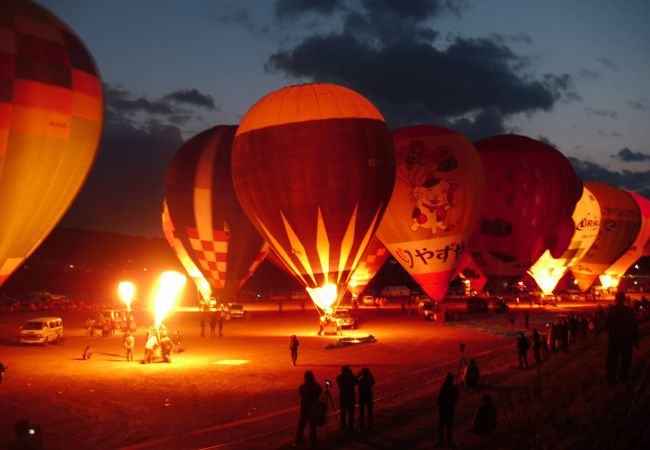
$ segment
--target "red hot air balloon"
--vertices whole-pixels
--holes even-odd
[[[452,130],[428,125],[422,125],[395,130],[392,134],[396,152],[397,174],[393,194],[378,231],[377,235],[395,258],[431,298],[438,301],[442,300],[468,243],[469,237],[476,224],[483,201],[483,192],[485,188],[483,167],[477,151],[467,139]]]
[[[562,254],[570,243],[574,228],[572,214],[582,193],[582,184],[567,158],[551,146],[526,137],[514,135],[501,135],[478,141],[475,145],[484,164],[486,176],[486,198],[479,223],[470,240],[470,252],[473,260],[487,277],[494,290],[499,293],[512,286],[547,249],[555,259]]]
[[[166,195],[170,216],[182,245],[211,286],[213,294],[219,296],[221,301],[232,299],[236,293],[263,260],[268,249],[263,239],[251,224],[241,207],[234,192],[230,166],[235,126],[218,126],[198,134],[183,145],[170,164],[166,179]]]
[[[641,215],[634,199],[625,191],[607,183],[599,182],[586,182],[584,186],[595,195],[601,208],[601,221],[598,235],[590,248],[577,264],[570,269],[582,291],[586,291],[602,273],[628,251],[632,245],[639,232],[641,223]]]
[[[237,131],[232,167],[235,189],[243,207],[253,223],[285,264],[303,284],[318,307],[326,311],[342,296],[351,275],[376,229],[391,193],[392,185],[388,180],[394,179],[394,155],[389,132],[381,114],[368,100],[350,89],[330,84],[308,84],[280,89],[259,100],[246,114]]]
[[[0,5],[0,216],[0,286],[26,257],[30,255],[56,225],[78,193],[94,161],[103,121],[103,104],[101,82],[92,58],[78,37],[56,17],[41,7],[29,1],[3,0]]]

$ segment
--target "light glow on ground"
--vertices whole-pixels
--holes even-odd
[[[246,364],[252,361],[248,360],[230,359],[225,359],[227,360],[222,360],[213,362],[214,366],[215,365],[234,366]]]

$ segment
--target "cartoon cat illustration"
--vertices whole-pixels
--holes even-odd
[[[416,231],[420,228],[430,228],[432,234],[436,234],[438,230],[447,231],[451,228],[445,224],[448,210],[451,208],[451,196],[453,189],[449,182],[438,178],[428,178],[419,186],[414,187],[413,194],[415,201],[415,208],[413,209],[411,223],[411,230]]]

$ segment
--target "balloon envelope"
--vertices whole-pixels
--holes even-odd
[[[641,216],[639,208],[633,198],[623,190],[609,184],[601,182],[586,182],[584,186],[595,195],[601,207],[601,223],[597,238],[581,260],[570,268],[581,290],[586,291],[601,274],[627,251],[632,245],[639,232],[641,223]]]
[[[471,257],[486,276],[495,291],[500,292],[512,286],[548,248],[553,257],[559,257],[567,248],[573,233],[574,226],[571,216],[582,193],[582,184],[568,159],[553,147],[532,139],[515,135],[501,135],[478,141],[475,145],[484,164],[486,176],[486,197],[479,223],[470,241]]]
[[[4,0],[0,5],[0,170],[0,286],[23,260],[33,252],[58,222],[78,193],[94,161],[101,131],[103,105],[101,84],[97,70],[91,56],[77,36],[56,17],[41,7],[29,1]]]
[[[236,126],[216,126],[197,135],[185,143],[172,160],[166,176],[166,195],[171,218],[183,247],[211,286],[214,294],[226,300],[231,299],[263,260],[268,249],[263,239],[252,225],[243,211],[234,192],[230,167],[232,147]]]
[[[270,94],[258,101],[245,115],[237,132],[232,168],[236,192],[247,215],[277,254],[306,288],[318,306],[326,310],[343,294],[350,277],[375,231],[390,196],[394,174],[394,155],[389,133],[383,117],[369,101],[351,89],[329,84],[311,84],[284,88]]]
[[[528,272],[545,294],[552,293],[557,284],[571,266],[577,263],[583,257],[593,244],[598,234],[601,218],[600,206],[595,196],[585,187],[581,198],[578,202],[572,217],[575,224],[575,230],[567,250],[558,258],[553,258],[548,250],[535,262]]]
[[[166,199],[163,203],[163,210],[161,219],[163,232],[168,243],[176,255],[179,261],[187,273],[194,282],[198,291],[204,300],[209,299],[211,292],[210,285],[185,249],[176,231],[170,215]]]
[[[369,283],[379,271],[385,263],[390,255],[390,253],[377,237],[373,236],[358,264],[351,276],[348,285],[348,289],[354,298],[358,297]]]
[[[650,202],[644,197],[633,192],[625,191],[630,195],[637,205],[639,209],[641,223],[636,237],[631,245],[623,255],[619,258],[599,276],[602,287],[617,287],[622,277],[627,271],[644,253],[644,247],[650,237]]]
[[[395,258],[433,300],[440,300],[444,297],[451,279],[466,247],[469,237],[475,226],[483,203],[483,194],[485,187],[483,167],[477,151],[467,139],[452,130],[428,125],[422,125],[395,130],[392,134],[395,147],[397,171],[392,197],[376,234]]]

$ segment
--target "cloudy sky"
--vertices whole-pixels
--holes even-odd
[[[217,124],[237,124],[251,105],[265,94],[287,85],[315,81],[339,83],[356,90],[378,106],[392,129],[422,122],[451,127],[473,140],[508,131],[549,142],[570,158],[583,180],[607,181],[650,197],[650,32],[647,27],[650,0],[598,0],[266,0],[37,0],[67,23],[84,41],[97,62],[105,85],[106,115],[99,156],[87,183],[61,225],[161,237],[160,216],[165,171],[175,151],[192,135]]]

